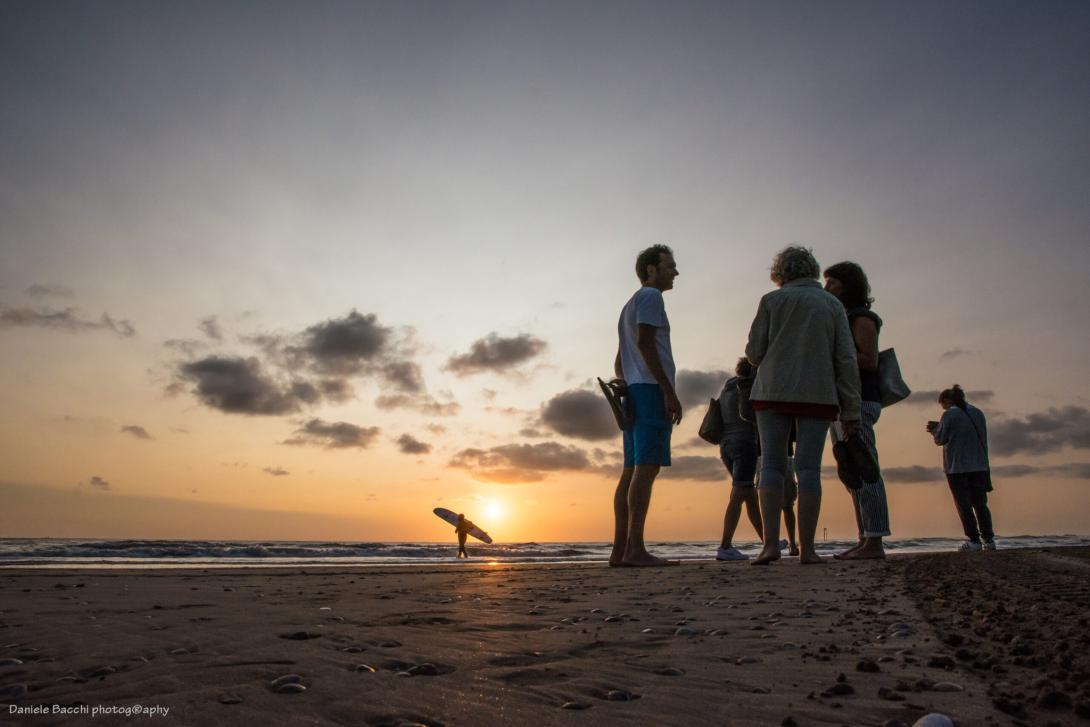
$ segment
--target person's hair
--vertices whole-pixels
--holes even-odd
[[[736,375],[742,377],[748,377],[752,375],[753,370],[753,366],[745,356],[738,359],[735,369]]]
[[[964,410],[967,404],[965,393],[960,385],[954,384],[951,388],[942,390],[939,395],[939,403],[945,400],[950,402],[954,405]]]
[[[834,278],[841,282],[843,289],[839,297],[846,309],[861,308],[870,309],[873,299],[870,295],[871,291],[867,277],[862,268],[856,262],[844,261],[828,267],[823,274],[826,278]]]
[[[799,246],[788,246],[779,252],[774,259],[770,271],[771,280],[781,286],[794,280],[801,279],[818,279],[821,269],[810,248]]]
[[[636,260],[635,268],[638,276],[641,282],[646,282],[648,277],[647,272],[647,265],[659,266],[662,254],[672,255],[673,253],[670,247],[664,244],[656,244],[641,251]]]

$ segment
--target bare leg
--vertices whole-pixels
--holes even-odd
[[[782,486],[768,487],[761,485],[759,495],[763,524],[762,528],[764,545],[762,551],[750,564],[755,565],[766,565],[780,558],[779,542],[779,523],[783,497]]]
[[[615,518],[615,533],[612,550],[609,560],[609,566],[616,567],[622,565],[625,549],[627,544],[629,513],[628,503],[629,489],[633,474],[633,468],[624,468],[616,489],[613,503]]]
[[[783,506],[783,518],[785,526],[787,538],[789,542],[789,554],[793,556],[799,556],[799,550],[795,534],[796,522],[794,510],[794,504],[788,503]]]
[[[628,537],[622,564],[628,566],[648,566],[668,564],[670,562],[652,555],[646,550],[644,539],[644,527],[649,508],[653,484],[660,469],[660,465],[637,465],[634,470],[628,493]]]
[[[720,547],[724,549],[732,548],[732,541],[740,518],[742,506],[746,495],[746,490],[750,490],[753,488],[745,488],[736,486],[732,486],[724,517],[724,527]]]
[[[815,542],[816,529],[820,511],[821,497],[820,491],[814,492],[800,488],[798,503],[798,518],[800,549],[801,550],[800,563],[805,564],[820,563],[825,561],[816,553]]]
[[[747,516],[751,523],[754,529],[758,539],[763,541],[763,527],[758,494],[755,487],[747,487],[745,490],[745,504]]]
[[[857,525],[857,530],[859,534],[857,543],[843,552],[833,555],[838,559],[851,559],[854,553],[864,547],[866,539],[862,534],[864,532],[860,505],[860,501],[858,495],[849,490],[849,494],[852,498],[855,518]]]

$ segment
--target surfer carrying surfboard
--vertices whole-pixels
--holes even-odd
[[[469,558],[465,546],[468,534],[475,527],[473,523],[465,519],[464,514],[458,514],[458,522],[455,528],[459,543],[458,558]]]
[[[619,345],[615,365],[615,376],[626,384],[628,406],[632,421],[623,431],[623,471],[614,496],[615,537],[609,562],[611,566],[654,566],[675,564],[648,553],[644,540],[644,529],[654,481],[662,466],[670,466],[670,439],[673,425],[681,422],[682,407],[675,390],[675,369],[670,340],[670,327],[663,303],[663,293],[673,288],[673,281],[679,275],[671,248],[660,244],[646,249],[638,255],[635,268],[642,286],[623,307],[618,324]]]

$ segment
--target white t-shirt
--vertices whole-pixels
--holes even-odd
[[[665,310],[662,292],[654,287],[644,286],[637,291],[622,309],[618,325],[621,361],[625,380],[629,384],[658,384],[648,368],[637,346],[639,324],[647,324],[656,327],[656,346],[662,367],[672,386],[675,382],[675,369],[670,340],[670,326]]]

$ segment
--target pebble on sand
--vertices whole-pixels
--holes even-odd
[[[223,694],[218,697],[219,703],[226,705],[233,705],[243,703],[243,698],[236,694]]]
[[[589,709],[591,705],[580,702],[569,701],[561,704],[561,709],[570,710],[582,710]]]
[[[912,727],[954,727],[954,723],[948,716],[938,713],[931,713],[922,717],[913,723]]]
[[[943,682],[938,682],[931,686],[930,691],[939,692],[960,692],[965,690],[961,685],[951,682],[945,681]]]
[[[300,693],[306,690],[306,686],[304,685],[302,676],[295,674],[287,674],[279,677],[273,680],[269,683],[269,687],[273,692],[282,694],[289,693]]]

